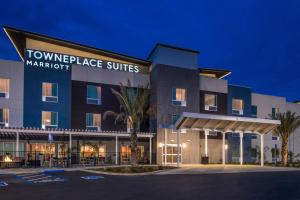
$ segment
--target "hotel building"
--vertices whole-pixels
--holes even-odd
[[[198,63],[199,55],[198,51],[158,43],[150,53],[147,59],[141,59],[117,53],[10,27],[4,27],[4,30],[20,57],[20,61],[0,60],[0,161],[8,155],[13,159],[22,160],[25,166],[33,160],[40,166],[50,166],[50,157],[58,163],[59,158],[68,157],[72,164],[90,164],[90,157],[97,157],[97,163],[94,159],[92,164],[127,164],[130,160],[129,136],[126,123],[116,122],[114,118],[103,119],[104,112],[109,110],[119,112],[120,106],[111,89],[118,90],[120,83],[126,84],[129,79],[135,88],[150,83],[151,96],[149,100],[155,112],[142,122],[138,136],[138,155],[141,163],[173,164],[210,163],[259,163],[279,161],[280,139],[271,132],[280,122],[269,118],[276,113],[290,110],[300,115],[300,104],[287,102],[286,98],[254,93],[251,88],[229,84],[226,78],[231,72],[226,70],[199,68]],[[300,151],[300,130],[296,130],[291,137],[289,148],[296,160]]]

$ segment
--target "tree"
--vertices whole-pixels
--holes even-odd
[[[113,89],[111,89],[112,93],[116,96],[120,105],[120,112],[118,113],[111,111],[106,111],[103,117],[104,121],[108,116],[113,116],[115,119],[115,123],[120,121],[128,125],[130,136],[131,160],[131,165],[137,165],[138,161],[137,152],[137,132],[140,131],[140,125],[143,120],[150,109],[149,102],[150,92],[149,88],[149,84],[141,87],[134,88],[129,80],[128,81],[126,86],[120,83],[120,92]]]
[[[287,111],[288,112],[280,113],[275,114],[277,115],[272,116],[273,119],[278,120],[282,123],[274,129],[274,134],[280,137],[281,139],[282,144],[281,147],[281,154],[283,165],[283,166],[287,166],[288,162],[288,143],[289,137],[299,126],[300,128],[300,116],[295,116],[295,112]]]

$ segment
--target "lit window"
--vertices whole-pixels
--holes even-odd
[[[251,113],[252,117],[257,117],[257,106],[253,105],[251,107]]]
[[[101,114],[91,113],[87,113],[86,116],[86,128],[90,130],[95,130],[100,131],[101,129]]]
[[[96,145],[98,144],[93,145],[89,144],[81,144],[80,149],[82,158],[83,157],[91,157],[95,156],[97,157],[104,158],[105,160],[106,152],[106,145],[104,144],[100,144]],[[97,151],[98,148],[98,153]]]
[[[279,112],[279,108],[272,108],[272,116],[275,117]]]
[[[207,111],[217,111],[217,95],[209,94],[205,94],[204,98],[205,98],[204,100],[205,104],[205,108],[203,108]]]
[[[89,104],[93,104],[100,105],[101,103],[101,87],[97,86],[89,85],[87,87],[87,103]]]
[[[42,127],[43,129],[52,128],[56,128],[58,125],[58,113],[56,112],[46,111],[42,111]]]
[[[173,88],[172,91],[172,101],[173,105],[180,106],[186,106],[186,89],[178,88]]]
[[[5,98],[9,98],[9,79],[4,79],[0,78],[0,97]]]
[[[233,99],[232,102],[232,114],[239,115],[243,115],[244,105],[244,104],[243,100],[239,99]]]
[[[44,82],[43,84],[42,82],[42,101],[49,102],[57,102],[58,100],[58,85],[55,83],[48,83]]]
[[[6,108],[1,108],[0,111],[0,126],[3,127],[3,126],[8,127],[9,125],[9,110]]]

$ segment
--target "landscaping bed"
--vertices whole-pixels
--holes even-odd
[[[153,172],[162,170],[175,169],[176,167],[169,166],[153,165],[151,166],[121,166],[105,167],[95,168],[89,169],[89,170],[105,172],[112,173],[142,173]]]

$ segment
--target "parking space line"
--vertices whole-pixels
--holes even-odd
[[[46,177],[42,177],[34,179],[30,179],[27,181],[34,181],[44,179],[51,178],[53,176],[44,176]]]

